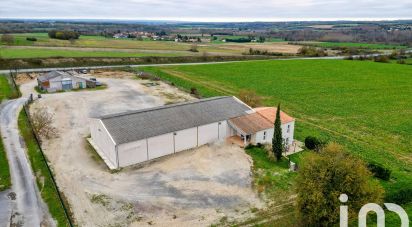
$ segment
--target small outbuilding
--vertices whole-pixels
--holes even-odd
[[[80,89],[85,88],[87,87],[87,83],[88,79],[78,76],[77,73],[71,73],[60,71],[52,71],[42,75],[37,78],[38,84],[39,89],[49,92],[54,92],[64,90]]]
[[[263,108],[253,109],[235,97],[224,96],[198,100],[146,109],[104,116],[92,119],[90,128],[91,132],[91,139],[89,140],[99,154],[111,169],[115,169],[143,162],[215,142],[224,141],[232,137],[237,137],[245,143],[269,143],[273,135],[273,127],[275,108]],[[285,141],[290,144],[293,139],[294,119],[282,113],[282,125]]]

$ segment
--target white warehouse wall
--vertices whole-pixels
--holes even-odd
[[[225,121],[221,121],[218,128],[219,129],[218,134],[219,132],[219,141],[222,141],[226,139],[230,134],[230,129],[228,124],[226,120]]]
[[[185,150],[196,147],[197,145],[197,127],[195,127],[193,128],[187,129],[179,131],[177,131],[175,137],[174,136],[175,142],[175,152],[177,152]]]
[[[201,126],[198,127],[198,146],[199,146],[217,141],[218,141],[218,127],[219,127],[217,122],[214,123]]]
[[[124,144],[120,144],[117,149],[118,149],[119,163],[119,167],[123,167],[131,165],[149,160],[147,148],[147,139],[142,139],[144,140],[140,140]]]
[[[174,153],[174,148],[173,133],[167,133],[169,134],[159,135],[161,136],[152,137],[147,139],[148,144],[148,148],[149,160],[170,154]]]
[[[169,133],[123,144],[117,145],[117,152],[114,142],[101,121],[97,119],[93,119],[90,127],[93,141],[103,153],[105,159],[109,159],[111,163],[118,168],[140,163],[157,158],[178,152],[194,148],[206,144],[215,142],[219,140],[223,140],[230,136],[230,128],[228,125],[227,121],[222,121],[220,126],[218,122],[188,129],[181,130],[174,133]],[[117,166],[117,156],[119,161],[118,162],[119,166]]]
[[[91,136],[93,143],[97,146],[98,150],[102,152],[105,157],[102,157],[105,159],[109,161],[113,166],[117,167],[117,159],[115,143],[100,119],[92,119],[90,124]]]

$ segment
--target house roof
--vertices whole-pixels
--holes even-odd
[[[73,72],[54,71],[52,71],[44,74],[43,73],[40,77],[39,75],[38,79],[41,83],[42,82],[54,79],[58,79],[61,80],[74,77],[85,80],[89,80],[87,79],[77,75],[77,73]]]
[[[255,111],[268,120],[273,124],[274,124],[276,116],[277,108],[273,107],[260,107],[258,108],[254,108]],[[294,121],[296,120],[282,111],[280,111],[281,123],[284,124]]]
[[[267,129],[273,128],[276,115],[277,108],[271,107],[261,107],[253,109],[256,112],[251,114],[237,117],[229,120],[230,123],[247,134],[251,134]],[[280,113],[281,119],[281,123],[284,124],[294,121],[294,119],[282,111]]]
[[[69,76],[69,75],[61,71],[50,71],[52,72],[45,73],[38,77],[38,80],[42,82],[47,81],[54,78],[61,76],[65,76],[63,75]]]
[[[233,118],[228,121],[237,128],[244,132],[244,133],[249,134],[255,133],[269,128],[273,128],[273,123],[272,123],[268,120],[259,114],[257,113],[252,113],[250,114]]]
[[[221,121],[240,116],[245,115],[252,109],[236,98],[224,96],[225,97],[218,97],[198,100],[152,108],[104,116],[100,118],[116,143],[121,144],[139,140],[181,130]]]

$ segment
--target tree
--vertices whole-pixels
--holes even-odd
[[[13,44],[15,39],[13,38],[15,37],[9,34],[5,34],[1,36],[1,43],[5,43],[5,44],[9,45]]]
[[[194,52],[198,52],[198,48],[196,44],[193,44],[193,46],[192,44],[189,50],[189,51]]]
[[[31,113],[31,117],[33,124],[33,128],[37,134],[41,137],[50,138],[57,133],[57,131],[55,127],[53,127],[53,115],[48,112],[47,110],[43,109],[38,109],[40,110],[36,110],[32,115]]]
[[[280,113],[280,104],[278,104],[276,115],[276,118],[274,124],[274,133],[272,141],[272,151],[278,162],[279,161],[281,160],[284,149],[284,146],[282,136],[281,122]]]
[[[252,90],[247,90],[245,89],[240,91],[238,96],[240,100],[241,100],[251,107],[256,107],[261,106],[261,97],[256,94],[256,92]]]
[[[356,158],[345,152],[341,146],[335,143],[332,143],[325,146],[320,153],[311,153],[305,156],[304,163],[300,166],[296,182],[298,186],[297,189],[297,199],[298,209],[303,226],[332,226],[339,221],[340,207],[343,203],[340,202],[339,197],[342,194],[346,194],[349,199],[344,205],[348,206],[350,219],[356,217],[361,207],[368,203],[381,203],[384,191],[377,181],[372,180],[372,176],[363,161]]]

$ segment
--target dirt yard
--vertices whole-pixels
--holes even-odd
[[[130,167],[116,173],[111,173],[100,159],[88,147],[85,138],[89,136],[89,118],[105,114],[156,106],[169,102],[182,101],[193,98],[189,95],[160,81],[158,86],[148,87],[144,85],[147,81],[133,79],[126,75],[114,79],[106,73],[100,76],[96,74],[101,82],[108,84],[108,89],[95,91],[68,92],[44,95],[32,105],[32,112],[37,108],[46,108],[54,114],[55,125],[59,132],[57,136],[42,145],[54,170],[59,185],[68,199],[77,222],[79,226],[143,226],[147,225],[174,226],[208,226],[213,223],[218,223],[220,219],[245,218],[251,216],[251,208],[260,208],[263,204],[251,187],[251,159],[240,148],[222,144],[211,145],[169,156],[142,167]],[[21,89],[24,95],[34,92],[35,80],[21,85]]]

